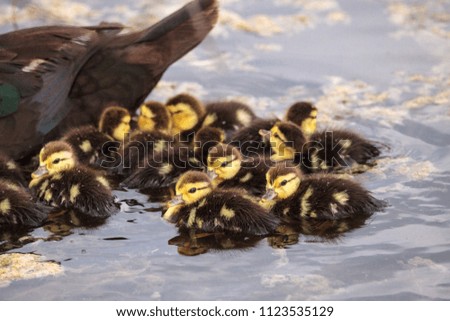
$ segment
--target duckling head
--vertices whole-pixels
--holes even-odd
[[[318,110],[314,105],[309,102],[297,102],[290,106],[286,114],[285,120],[291,122],[295,124],[301,128],[304,135],[309,136],[313,134],[316,130],[317,124],[317,116]]]
[[[106,134],[118,141],[123,141],[125,137],[129,133],[131,129],[130,125],[131,117],[128,110],[125,108],[117,106],[111,106],[105,109],[104,109],[101,115],[98,128],[101,132]]]
[[[288,160],[292,160],[296,158],[296,154],[302,150],[303,146],[306,142],[303,134],[301,129],[297,126],[291,123],[285,122],[278,122],[270,129],[270,145],[274,154],[270,157],[275,161]],[[261,133],[264,135],[266,133]]]
[[[207,165],[207,158],[209,150],[214,146],[219,143],[224,142],[225,138],[225,134],[223,130],[215,127],[206,126],[197,131],[195,134],[193,142],[194,154],[197,159],[202,161],[205,166]]]
[[[274,167],[270,168],[266,175],[266,192],[263,196],[261,201],[262,203],[267,202],[279,200],[288,198],[295,193],[298,189],[300,185],[301,179],[301,173],[299,169],[294,164],[287,162],[280,162]]]
[[[172,124],[171,116],[167,108],[162,104],[156,101],[148,101],[140,106],[140,113],[138,119],[138,126],[140,130],[146,132],[150,132],[156,130],[169,134],[171,130]]]
[[[32,178],[35,179],[47,174],[52,175],[75,167],[77,163],[76,155],[71,146],[71,145],[63,141],[54,141],[46,144],[41,150],[39,156],[39,161],[40,163],[38,169],[32,173]]]
[[[239,150],[231,145],[221,144],[217,144],[209,150],[207,161],[208,173],[212,179],[216,182],[220,182],[225,180],[232,179],[238,172],[241,168],[242,156]]]
[[[199,122],[205,113],[203,105],[194,97],[190,95],[186,94],[180,94],[173,97],[166,102],[166,107],[169,112],[171,116],[172,122],[172,134],[176,135],[184,131],[190,130],[194,128]]]
[[[213,189],[213,185],[211,180],[206,173],[195,171],[188,171],[181,176],[176,185],[176,196],[169,202],[169,206],[174,206],[184,204],[190,204],[194,203],[207,196]]]

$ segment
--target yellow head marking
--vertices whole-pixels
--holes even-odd
[[[195,110],[188,104],[184,103],[179,103],[174,105],[168,105],[167,107],[171,115],[172,121],[172,134],[175,135],[181,132],[192,129],[198,124],[199,120],[199,116]]]
[[[119,141],[123,141],[126,135],[130,133],[131,128],[130,124],[131,118],[128,114],[122,118],[120,122],[114,129],[112,134],[113,138]]]
[[[68,151],[60,151],[49,155],[47,158],[40,163],[40,168],[45,167],[49,174],[53,175],[62,171],[67,170],[72,168],[76,165],[76,161],[72,152]],[[42,151],[41,154],[42,156]]]
[[[208,195],[212,191],[212,187],[210,183],[206,181],[204,182],[197,182],[182,184],[182,185],[177,183],[176,190],[176,194],[181,196],[182,200],[187,204],[191,204],[196,202]]]
[[[216,158],[213,160],[208,155],[208,170],[213,171],[217,174],[217,179],[220,181],[231,179],[238,173],[241,167],[241,159],[233,154],[224,157]]]
[[[317,113],[318,113],[316,109],[313,109],[310,114],[307,118],[303,120],[300,126],[305,136],[309,136],[313,134],[316,130],[317,124]]]
[[[285,136],[280,130],[276,124],[270,131],[270,142],[273,153],[271,158],[275,161],[287,160],[294,159],[295,155],[295,150],[291,147],[287,145],[288,140]]]
[[[155,128],[155,122],[154,118],[155,116],[153,112],[144,104],[140,106],[140,114],[138,118],[138,126],[141,131],[153,131]]]
[[[7,215],[11,209],[11,204],[8,198],[5,198],[4,200],[0,202],[0,214],[5,215]]]
[[[288,174],[277,177],[274,181],[272,187],[276,193],[278,199],[284,199],[289,197],[296,192],[300,184],[300,178],[295,174],[297,173],[288,173]]]

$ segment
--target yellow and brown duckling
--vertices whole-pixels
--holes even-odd
[[[68,209],[73,209],[91,218],[97,218],[101,219],[106,218],[118,210],[117,204],[116,204],[107,180],[101,175],[94,170],[80,164],[76,158],[76,154],[71,145],[62,141],[54,141],[46,144],[41,150],[39,155],[40,165],[38,169],[32,174],[32,179],[29,186],[39,200],[44,203],[54,207]]]
[[[380,149],[371,141],[352,131],[339,129],[316,131],[317,123],[317,119],[318,109],[310,103],[304,102],[300,102],[292,105],[287,112],[286,119],[301,127],[302,132],[309,141],[312,152],[309,158],[311,162],[310,166],[315,167],[327,168],[351,166],[354,163],[365,165],[370,163],[381,154]]]
[[[223,131],[219,129],[210,127],[204,127],[195,133],[194,139],[190,145],[179,143],[172,143],[162,142],[163,149],[157,150],[154,147],[154,151],[145,155],[127,178],[120,185],[130,188],[136,188],[141,190],[173,187],[180,176],[187,171],[192,170],[202,170],[206,168],[208,150],[218,143],[223,142],[224,136]]]
[[[260,132],[270,131],[270,129],[280,120],[276,118],[272,118],[270,119],[255,119],[247,126],[239,129],[232,134],[229,140],[231,145],[236,146],[240,150],[242,154],[246,156],[269,155],[271,154],[271,150],[270,145],[269,136],[265,136],[260,134]]]
[[[0,179],[10,181],[10,182],[23,187],[27,186],[23,173],[20,167],[14,160],[4,153],[0,152]]]
[[[152,132],[156,131],[161,132],[166,134],[170,134],[172,129],[172,119],[168,109],[162,103],[155,101],[147,101],[140,106],[140,111],[138,117],[137,123],[139,131],[144,132]]]
[[[95,164],[100,165],[101,161],[113,151],[117,151],[121,143],[130,134],[130,125],[131,117],[127,109],[117,106],[111,106],[104,109],[101,115],[98,128],[89,125],[71,129],[60,139],[67,142],[72,146],[77,158],[80,163],[93,165]]]
[[[260,204],[279,217],[290,220],[298,221],[304,218],[309,218],[323,220],[336,220],[355,217],[367,217],[373,214],[374,212],[383,210],[386,205],[386,203],[373,197],[370,192],[356,182],[326,174],[322,175],[309,175],[303,176],[298,168],[292,164],[281,162],[267,172],[266,177],[267,184],[266,189],[266,193],[261,199]]]
[[[219,143],[223,143],[225,140],[225,135],[224,131],[218,128],[214,127],[207,126],[203,127],[195,133],[194,140],[192,143],[192,146],[194,150],[194,155],[196,159],[200,161],[202,165],[206,168],[207,166],[207,159],[210,149]]]
[[[279,222],[278,218],[253,201],[243,190],[214,188],[212,182],[206,173],[193,171],[188,171],[179,180],[176,185],[176,196],[169,202],[167,211],[163,214],[163,218],[168,221],[175,224],[181,229],[192,229],[209,233],[223,232],[249,234],[250,235],[266,235],[274,232]]]
[[[172,122],[172,135],[177,136],[179,141],[184,143],[188,143],[192,141],[197,130],[201,128],[203,119],[205,115],[205,109],[202,103],[194,97],[188,94],[179,94],[169,99],[166,103],[166,107],[171,116]]]
[[[240,102],[231,100],[232,101],[219,101],[206,104],[205,109],[205,115],[202,123],[202,127],[208,126],[223,129],[229,136],[235,131],[239,129],[250,125],[251,122],[256,119],[256,116],[250,107],[250,106]]]
[[[9,180],[0,179],[0,229],[8,228],[37,227],[43,224],[48,216],[49,209],[41,204],[36,204],[30,193],[23,187],[16,184]]]
[[[213,181],[213,183],[219,187],[228,188],[243,188],[249,191],[253,194],[260,195],[264,192],[266,183],[265,174],[273,164],[269,157],[258,157],[244,158],[238,148],[224,144],[218,144],[210,149],[208,156],[208,174]]]
[[[107,166],[111,168],[114,173],[124,177],[129,176],[138,166],[145,156],[161,152],[176,144],[171,134],[172,120],[167,108],[161,103],[154,101],[148,101],[140,106],[140,111],[137,122],[138,124],[138,130],[133,131],[120,146],[118,152]]]

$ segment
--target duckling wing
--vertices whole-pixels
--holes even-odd
[[[199,44],[214,26],[218,18],[217,0],[197,0],[190,3],[155,25],[140,32],[128,34],[118,37],[112,42],[97,53],[83,67],[75,81],[70,97],[76,107],[72,112],[73,114],[81,112],[83,117],[67,118],[67,124],[72,121],[77,123],[97,121],[102,109],[106,106],[112,104],[128,107],[133,114],[160,79],[164,71],[173,63]]]
[[[66,101],[74,80],[81,67],[98,48],[103,43],[122,29],[117,25],[104,25],[97,27],[88,27],[84,28],[76,27],[50,26],[25,29],[8,33],[0,36],[0,134],[9,139],[0,141],[0,148],[7,151],[15,160],[21,158],[32,152],[69,112],[71,107]]]
[[[239,233],[255,235],[266,235],[274,232],[279,223],[279,219],[274,215],[269,213],[257,204],[241,190],[223,189],[217,189],[206,198],[206,202],[202,206],[197,209],[197,217],[201,219],[202,225],[202,229],[206,231],[217,232],[224,232]]]

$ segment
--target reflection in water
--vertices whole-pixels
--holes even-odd
[[[356,218],[331,221],[304,219],[299,223],[293,224],[285,224],[278,226],[276,234],[267,237],[267,241],[270,246],[274,248],[285,248],[298,243],[301,235],[316,237],[308,242],[313,242],[336,243],[346,233],[364,225],[368,217],[358,217]],[[174,237],[168,241],[168,244],[177,246],[177,250],[180,255],[190,256],[194,256],[207,253],[211,251],[243,250],[255,247],[266,236],[253,236],[238,234],[216,233],[198,233],[194,230],[180,232],[178,236]]]

